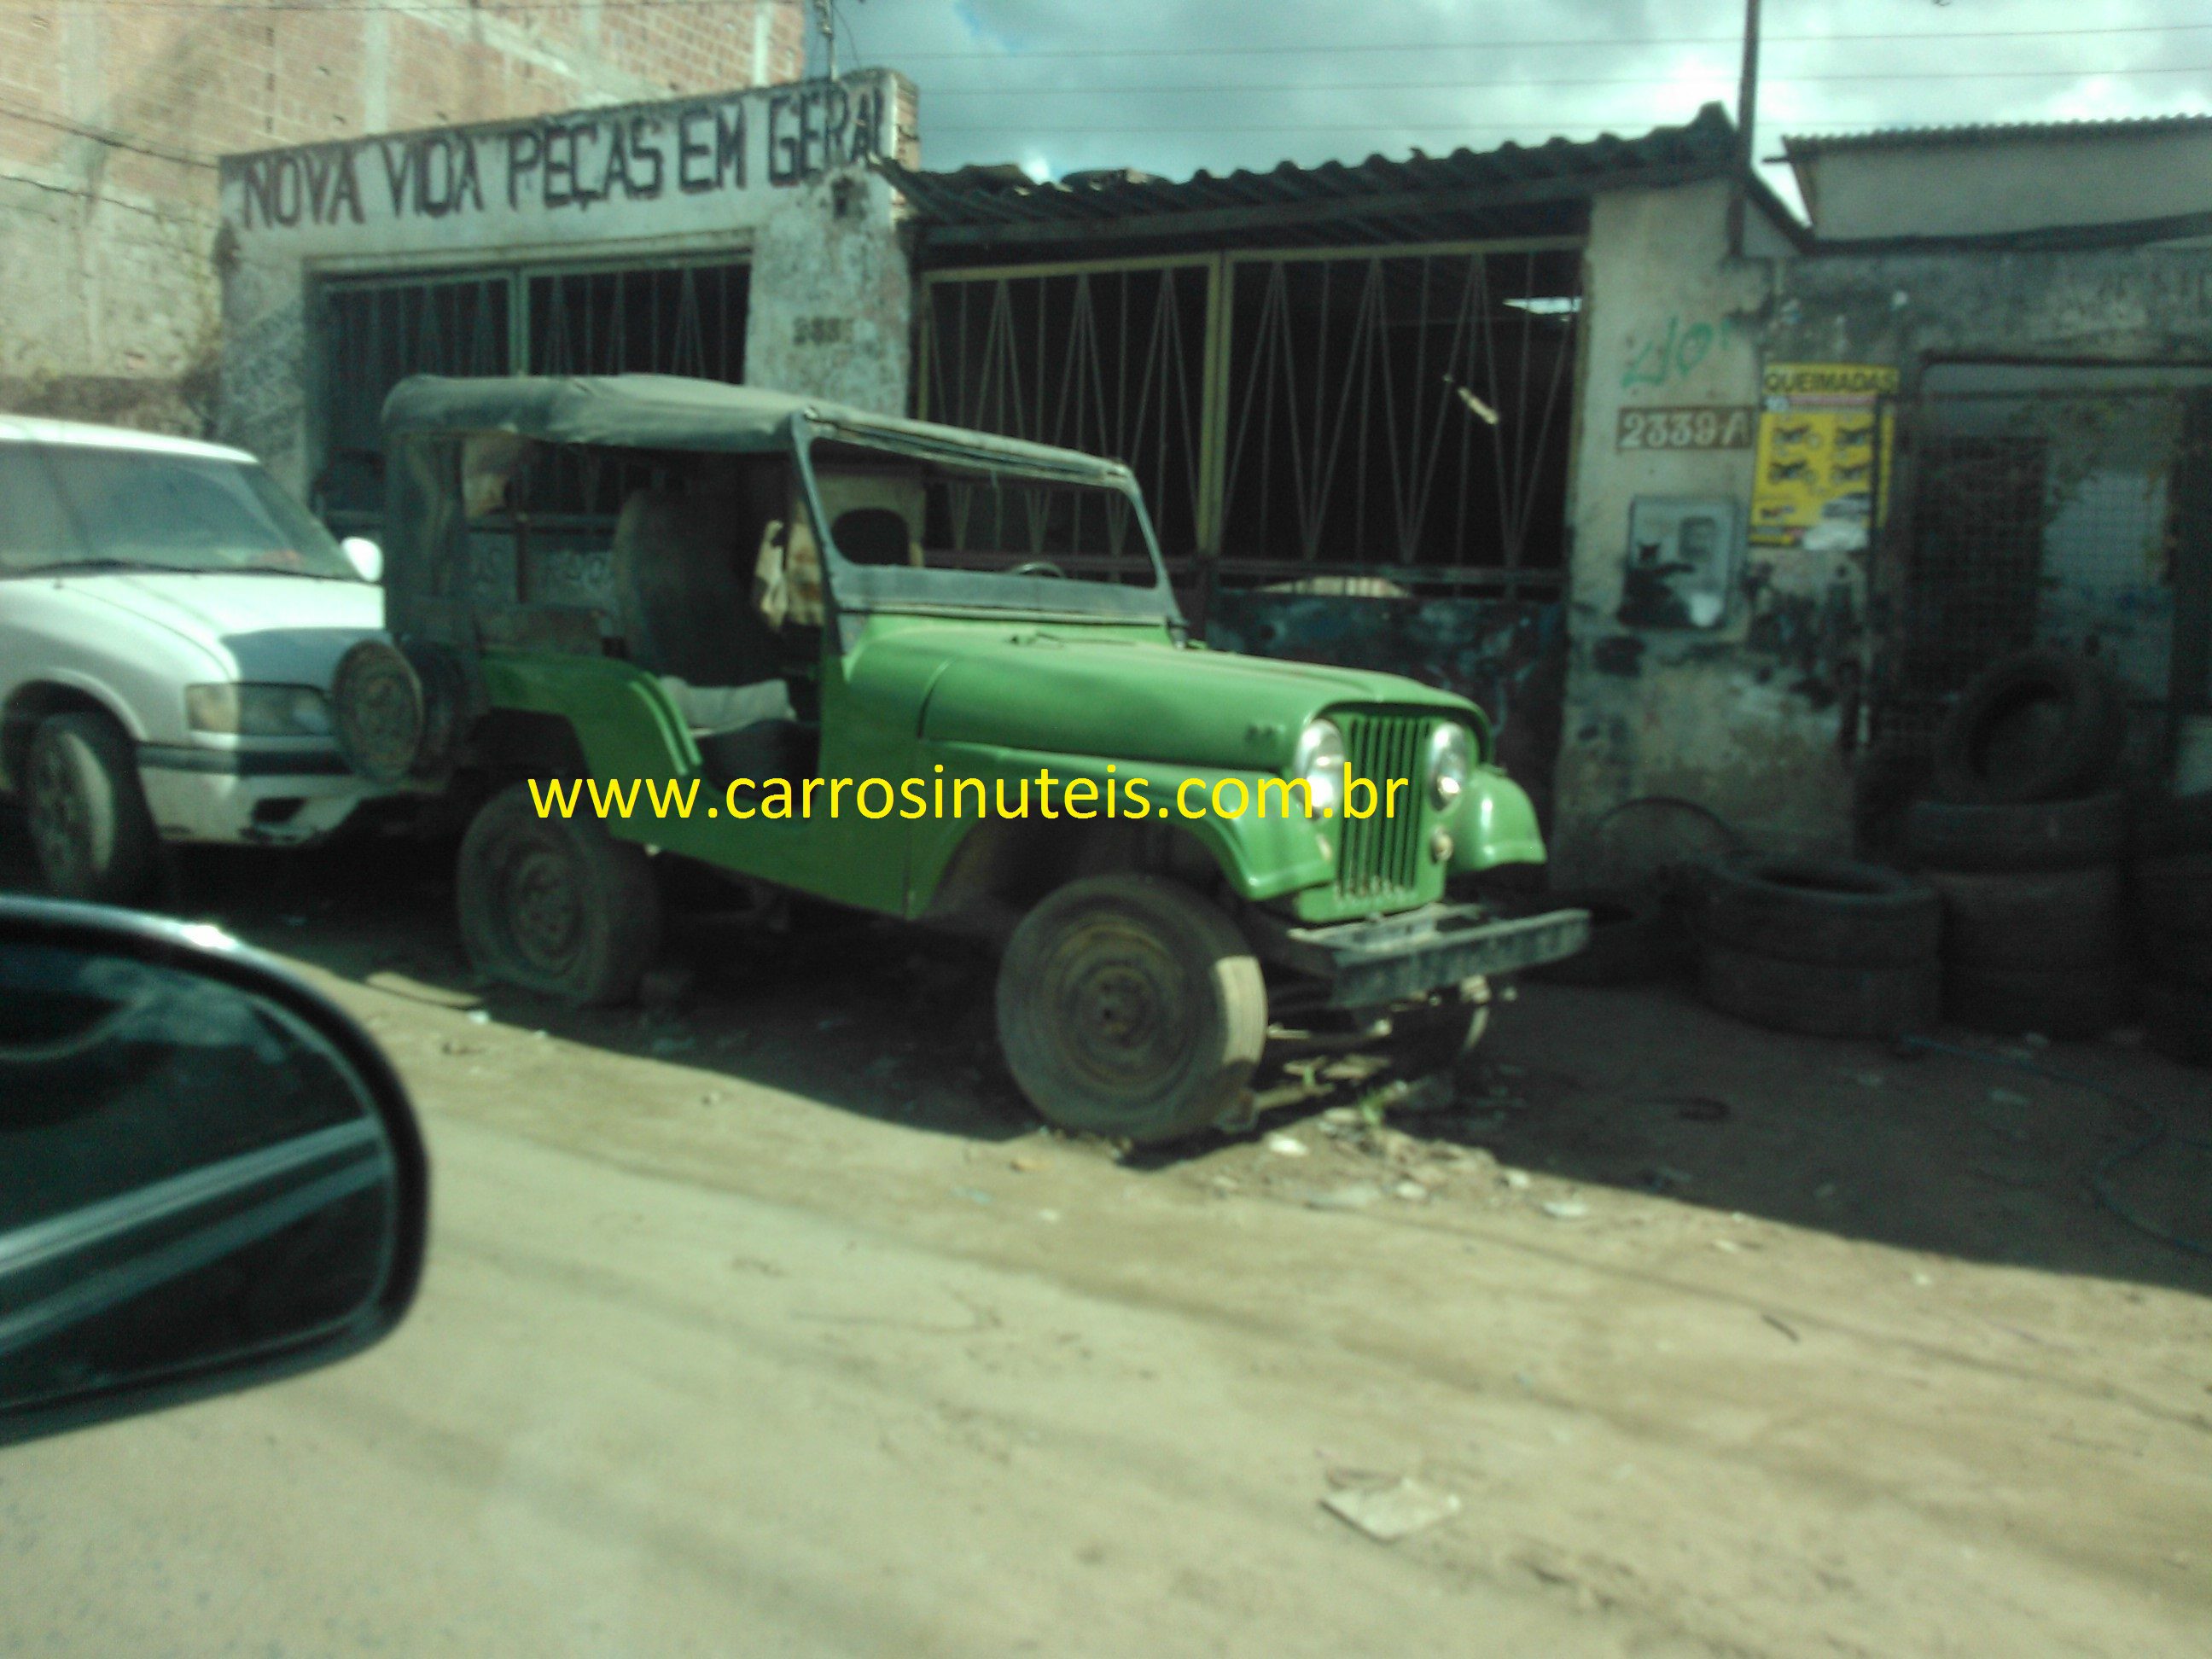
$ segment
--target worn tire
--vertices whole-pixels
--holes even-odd
[[[1775,957],[1708,939],[1702,948],[1699,985],[1704,1001],[1721,1012],[1769,1029],[1826,1036],[1891,1038],[1936,1024],[1940,1006],[1939,975],[1931,961],[1906,966],[1856,967]]]
[[[2114,775],[2126,738],[2125,704],[2112,678],[2094,662],[2063,652],[2045,649],[2026,652],[1997,662],[1971,683],[1940,725],[1935,741],[1934,780],[1940,796],[1960,803],[2019,803],[2068,799],[2099,793]]]
[[[2212,988],[2154,983],[2144,986],[2142,1002],[2147,1040],[2154,1051],[2185,1064],[2212,1066]]]
[[[1941,934],[1941,908],[1936,894],[1925,882],[1884,866],[1836,860],[1740,854],[1704,866],[1698,930],[1703,940],[1776,959],[1861,969],[1917,967],[1934,962]]]
[[[2085,1041],[2100,1036],[2120,1021],[2127,996],[2121,966],[2116,960],[2098,967],[1993,969],[1980,967],[1949,968],[1944,975],[1944,1009],[1950,1021],[1978,1031],[2016,1037],[2033,1033],[2057,1040]]]
[[[1913,802],[1905,821],[1905,847],[1908,860],[1917,868],[1958,872],[2000,872],[2064,869],[2115,862],[2124,856],[2128,844],[2128,805],[2123,794],[2108,793],[2077,800],[2011,804],[1967,804],[1928,800]]]
[[[342,656],[333,676],[331,700],[334,739],[349,768],[360,777],[389,787],[410,779],[438,775],[452,766],[461,732],[465,684],[461,669],[447,650],[427,644],[401,645],[374,636],[356,642]]]
[[[630,1001],[659,947],[661,922],[659,896],[649,860],[641,847],[613,839],[595,817],[539,817],[526,785],[517,784],[496,795],[477,813],[462,840],[457,872],[457,901],[464,947],[480,972],[576,1006],[600,1006]]]
[[[118,721],[102,712],[50,715],[36,727],[27,758],[22,791],[27,826],[49,890],[64,898],[115,904],[128,904],[143,895],[155,873],[159,841],[143,789],[131,740]]]
[[[2051,969],[2112,968],[2122,956],[2122,881],[2118,866],[2108,865],[2077,870],[1983,873],[1929,872],[1927,878],[1942,896],[1943,909],[1943,957],[1947,967],[1985,967],[2005,971],[2027,965]]]
[[[1048,895],[1015,927],[1001,963],[995,1000],[1002,1051],[1016,1082],[1042,1116],[1058,1127],[1142,1144],[1172,1140],[1212,1127],[1238,1104],[1267,1041],[1267,994],[1259,963],[1237,928],[1220,910],[1181,884],[1149,874],[1119,874],[1078,879]]]
[[[2133,846],[2138,858],[2160,859],[2195,854],[2212,854],[2212,793],[2202,793],[2185,797],[2146,794],[2136,799],[2134,811]]]
[[[1583,909],[1590,914],[1590,937],[1586,948],[1577,955],[1529,969],[1526,977],[1544,982],[1588,987],[1628,986],[1659,979],[1669,965],[1672,942],[1663,905],[1656,893],[1627,889],[1593,889],[1544,894],[1541,909]]]

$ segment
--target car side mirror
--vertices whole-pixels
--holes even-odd
[[[383,568],[383,556],[380,545],[373,540],[358,536],[344,538],[340,544],[340,549],[363,581],[374,584],[380,581]]]
[[[414,1115],[392,1066],[359,1024],[291,973],[213,929],[88,905],[0,899],[0,1443],[20,1441],[254,1385],[336,1360],[376,1342],[404,1317],[420,1278],[427,1229],[427,1164]]]

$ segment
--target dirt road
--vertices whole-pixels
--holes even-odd
[[[229,907],[243,930],[310,961],[391,1047],[423,1107],[437,1179],[431,1273],[409,1326],[367,1357],[265,1391],[0,1453],[0,1652],[33,1654],[2212,1654],[2212,1271],[2124,1227],[2082,1194],[2081,1171],[2124,1142],[2130,1122],[2106,1102],[2027,1074],[1746,1032],[1668,993],[1533,992],[1507,1011],[1453,1115],[1393,1133],[1312,1117],[1142,1164],[1034,1133],[977,1055],[975,985],[944,963],[696,938],[697,989],[656,1013],[553,1022],[526,1001],[477,1007],[432,909],[278,892]],[[2206,1131],[2203,1079],[2107,1044],[2050,1054]],[[2172,1147],[2120,1172],[2122,1196],[2154,1222],[2205,1226],[2205,1164]],[[1406,1477],[1458,1510],[1398,1543],[1377,1543],[1322,1505]]]

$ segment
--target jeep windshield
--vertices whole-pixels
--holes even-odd
[[[841,437],[802,446],[821,525],[829,577],[841,605],[850,610],[948,609],[1170,621],[1179,615],[1139,493],[1126,474],[1101,463],[1088,477],[1012,464],[995,455],[923,457]]]
[[[213,574],[276,574],[349,580],[360,579],[328,532],[257,465],[200,456],[79,445],[12,446],[3,459],[11,526],[0,542],[0,574],[17,575],[71,570],[125,570]]]

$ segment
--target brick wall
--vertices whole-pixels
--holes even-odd
[[[219,305],[211,255],[216,230],[216,156],[374,132],[524,116],[578,106],[795,80],[803,70],[803,0],[584,0],[565,6],[427,0],[408,10],[374,9],[364,0],[290,0],[222,11],[83,3],[42,10],[35,0],[15,0],[0,12],[0,407],[191,432],[211,422]]]

